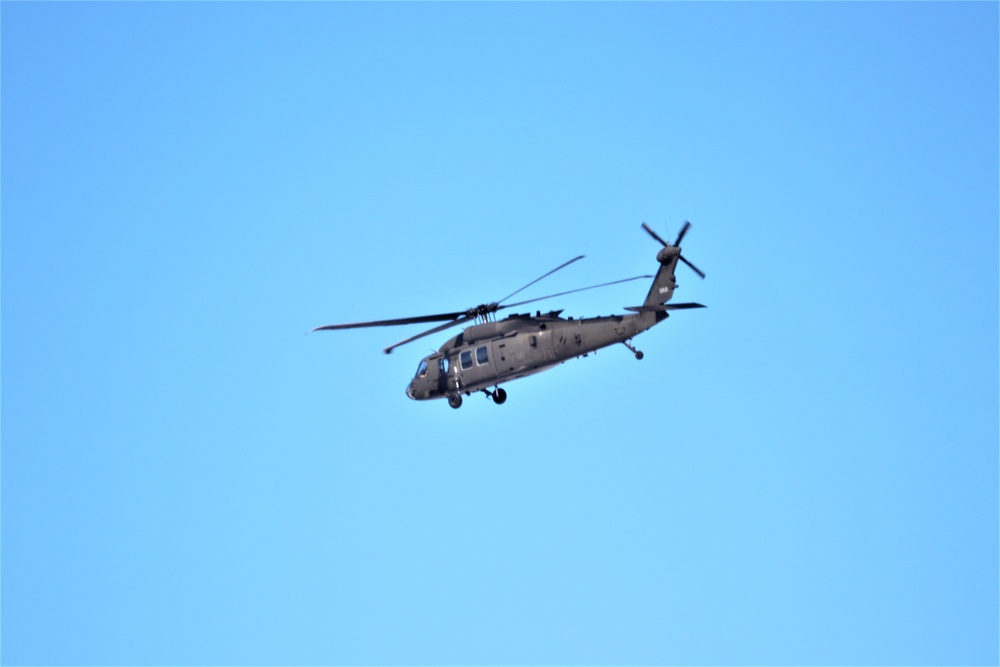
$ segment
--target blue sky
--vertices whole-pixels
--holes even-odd
[[[2,655],[4,664],[996,664],[998,660],[998,181],[998,7],[997,3],[530,4],[4,3],[2,8]],[[670,238],[690,219],[684,254],[708,274],[703,282],[681,266],[676,300],[706,303],[635,339],[644,361],[618,346],[511,385],[505,406],[470,396],[460,410],[408,400],[402,393],[420,358],[448,337],[427,338],[385,356],[380,350],[419,328],[303,334],[316,325],[452,311],[499,298],[577,254],[588,256],[524,293],[525,298],[651,272],[659,246],[639,229],[643,220]],[[542,303],[575,316],[607,315],[642,301],[647,285],[628,283]]]

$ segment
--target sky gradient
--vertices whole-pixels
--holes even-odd
[[[998,664],[998,577],[998,246],[1000,179],[997,3],[420,4],[318,3],[2,3],[2,100],[2,476],[0,661],[11,664]],[[420,359],[452,333],[423,339],[386,356],[380,350],[420,328],[305,333],[317,325],[455,311],[501,297],[574,256],[588,256],[522,294],[527,298],[655,271],[658,245],[639,229],[644,220],[669,239],[690,219],[683,252],[708,278],[679,267],[676,300],[704,302],[635,339],[642,362],[620,346],[508,385],[505,405],[470,396],[461,409],[407,400],[403,392]],[[640,302],[649,286],[637,281],[539,304],[578,317],[617,313]]]

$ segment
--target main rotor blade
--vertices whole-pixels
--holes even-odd
[[[659,236],[644,222],[641,224],[642,228],[656,240],[660,242],[663,246],[667,247],[670,245]]]
[[[384,349],[384,354],[390,354],[394,349],[398,347],[414,341],[420,338],[433,334],[475,319],[474,317],[464,315],[457,319],[426,331],[396,343]]]
[[[326,325],[314,328],[309,333],[322,330],[338,330],[356,328],[384,326],[393,326],[418,323],[422,323],[442,321],[450,321],[467,315],[463,312],[447,313],[443,314],[385,320],[355,323]]]
[[[559,266],[524,286],[511,294],[495,302],[498,304],[502,303],[527,288],[563,268],[585,257],[582,255],[572,259],[565,263]]]
[[[572,290],[546,296],[506,305],[500,307],[500,309],[514,307],[547,299],[601,287],[613,285],[640,279],[650,279],[654,276],[644,275],[610,282]]]
[[[689,266],[691,269],[703,279],[705,278],[705,274],[699,269],[695,266],[682,255],[678,255],[679,259]]]
[[[679,247],[683,238],[691,226],[691,222],[687,221],[686,220],[683,226],[679,233],[674,245],[675,246]]]

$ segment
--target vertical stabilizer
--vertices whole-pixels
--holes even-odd
[[[642,228],[652,237],[663,245],[657,256],[660,267],[654,279],[653,284],[644,302],[644,306],[657,306],[665,304],[672,298],[674,289],[676,288],[675,271],[678,261],[682,261],[690,267],[690,268],[703,279],[706,275],[681,255],[680,245],[691,225],[686,221],[673,244],[668,243],[656,234],[646,223],[642,223]]]
[[[643,305],[660,305],[668,302],[672,297],[676,286],[675,271],[680,253],[680,249],[673,247],[665,247],[657,256],[660,266],[656,274],[652,285]]]

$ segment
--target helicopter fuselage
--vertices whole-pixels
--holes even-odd
[[[444,344],[439,350],[421,361],[416,374],[406,389],[407,396],[416,401],[467,395],[541,372],[568,360],[580,357],[610,345],[625,343],[667,317],[666,311],[576,319],[559,317],[561,311],[553,311],[547,314],[513,315],[501,320],[472,325]]]
[[[397,347],[461,324],[476,322],[448,341],[436,352],[422,359],[406,390],[407,396],[415,400],[446,398],[453,409],[462,406],[462,396],[482,391],[499,405],[506,401],[507,392],[499,385],[547,370],[564,362],[615,344],[623,344],[640,360],[644,355],[630,344],[632,338],[666,319],[671,311],[705,307],[697,303],[669,304],[677,286],[674,273],[678,262],[683,262],[703,279],[705,274],[681,254],[680,244],[691,225],[686,221],[673,244],[668,243],[643,222],[642,228],[664,247],[656,255],[659,266],[655,276],[639,276],[503,305],[513,297],[542,279],[583,258],[575,257],[502,299],[467,309],[448,313],[320,326],[312,330],[335,330],[415,324],[442,323],[383,349],[387,354]],[[497,311],[568,294],[648,278],[653,281],[641,306],[625,307],[629,314],[576,319],[560,317],[562,310],[543,313],[514,315],[496,320]]]

